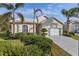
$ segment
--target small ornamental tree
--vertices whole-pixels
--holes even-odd
[[[47,29],[46,28],[42,28],[42,30],[41,31],[43,36],[47,35]]]

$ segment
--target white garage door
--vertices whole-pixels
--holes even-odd
[[[59,35],[59,29],[55,28],[51,28],[49,31],[50,33],[49,34],[50,36],[55,35]]]

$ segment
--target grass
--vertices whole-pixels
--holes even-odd
[[[0,38],[0,41],[6,41],[10,42],[13,46],[18,46],[16,45],[20,46],[23,46],[24,45],[21,41],[17,39],[18,40],[5,40]]]
[[[61,48],[54,43],[53,42],[52,51],[53,56],[71,56],[71,55]]]
[[[71,34],[67,35],[66,34],[63,36],[74,38],[72,39],[79,40],[79,36],[77,35],[69,35]]]
[[[71,34],[67,35],[66,31],[65,33],[64,31],[63,35],[69,37],[70,37],[76,40],[79,40],[79,36],[77,35],[75,34],[77,33],[72,34],[73,32],[70,32]]]
[[[75,36],[71,36],[71,38],[78,40],[79,40],[79,36],[77,35],[73,35]]]

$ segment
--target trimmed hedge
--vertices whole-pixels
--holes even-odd
[[[10,39],[12,37],[9,37],[13,34],[12,33],[8,31],[6,32],[0,32],[0,37],[6,40]]]
[[[20,39],[21,39],[21,37],[28,35],[33,35],[33,33],[26,33],[20,32],[15,34],[15,38]]]
[[[70,35],[75,35],[75,33],[73,32],[69,32]]]
[[[0,32],[0,37],[6,37],[6,32]]]
[[[66,36],[70,37],[75,35],[75,33],[73,32],[69,32],[69,35],[68,35],[66,30],[65,32],[64,30],[63,35]]]

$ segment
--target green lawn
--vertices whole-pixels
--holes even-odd
[[[75,35],[70,38],[72,38],[78,40],[79,40],[79,36],[77,35]]]
[[[69,37],[70,37],[76,40],[79,40],[79,35],[77,35],[77,34],[73,32],[69,32],[69,34],[68,34],[65,32],[63,32],[63,35]]]

